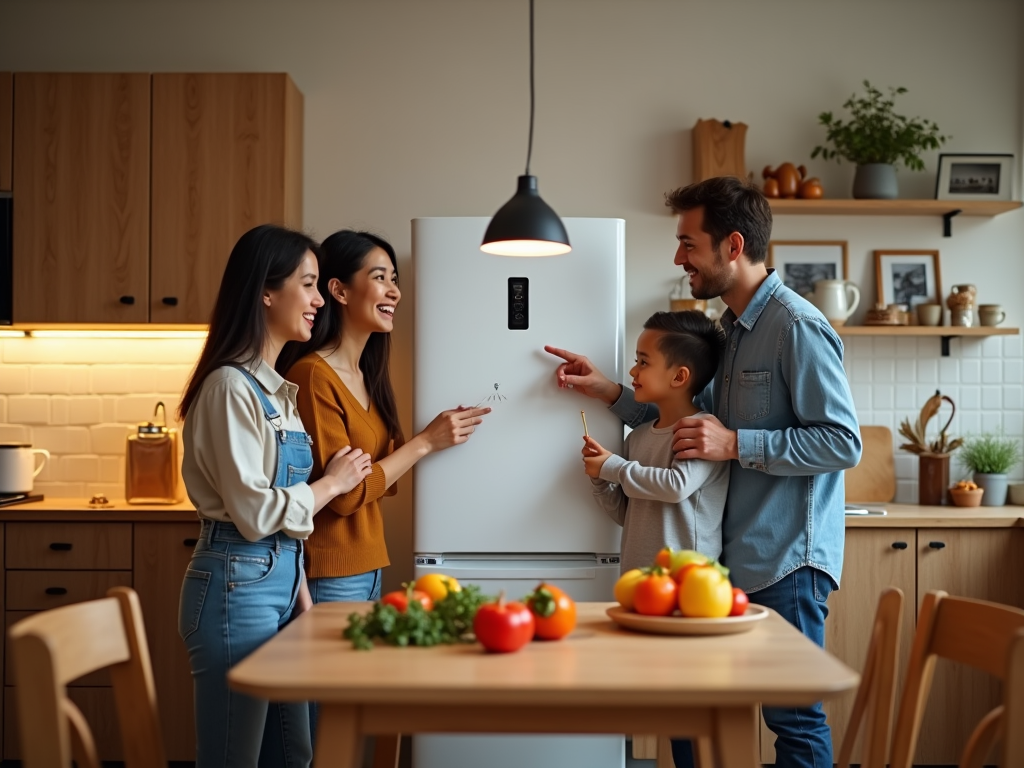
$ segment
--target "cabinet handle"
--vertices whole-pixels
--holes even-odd
[[[72,543],[60,542],[54,542],[49,545],[51,550],[58,551],[70,551],[72,548]]]
[[[199,539],[193,538],[185,538],[183,541],[183,545],[187,547],[193,547],[197,545]]]
[[[119,298],[120,303],[127,305],[133,305],[135,302],[135,296],[126,295]]]
[[[66,595],[68,590],[63,587],[49,587],[44,590],[47,595],[56,595],[54,596]]]
[[[178,297],[163,297],[161,302],[165,305],[170,306],[178,306]]]
[[[898,550],[904,550],[908,548],[907,542],[901,541],[896,541],[891,544],[891,548]]]
[[[937,550],[942,549],[946,546],[945,542],[937,541],[929,542],[929,547]]]

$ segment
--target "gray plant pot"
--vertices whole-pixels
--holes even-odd
[[[981,501],[981,506],[1003,506],[1006,502],[1008,487],[1008,474],[992,474],[974,473],[973,478],[974,482],[984,491]]]
[[[877,163],[857,165],[853,188],[853,198],[858,199],[894,199],[898,197],[898,185],[895,166],[891,164]]]

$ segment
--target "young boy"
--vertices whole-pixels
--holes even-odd
[[[630,371],[636,402],[656,404],[660,415],[657,421],[644,423],[627,435],[622,458],[611,453],[587,436],[583,453],[586,474],[592,478],[594,497],[602,508],[623,528],[621,548],[621,572],[652,564],[660,548],[695,549],[716,560],[722,551],[722,521],[729,480],[730,462],[673,459],[673,426],[680,418],[705,415],[691,401],[713,379],[725,341],[724,332],[699,311],[657,312],[647,321],[636,345],[636,364]]]

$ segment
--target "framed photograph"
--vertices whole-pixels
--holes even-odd
[[[824,279],[847,280],[848,268],[847,241],[770,241],[766,264],[767,268],[775,268],[784,284],[802,296],[813,291],[815,282]]]
[[[939,254],[938,250],[874,250],[878,301],[888,306],[892,304],[905,305],[911,312],[919,304],[932,303],[943,304],[940,273]]]
[[[1013,154],[966,154],[962,155],[940,154],[936,191],[936,199],[993,201],[998,200],[1011,200],[1012,190]]]

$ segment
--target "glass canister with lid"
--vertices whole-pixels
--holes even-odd
[[[180,463],[180,454],[178,429],[166,425],[166,409],[163,402],[158,402],[154,410],[154,421],[143,422],[138,425],[136,433],[128,435],[126,449],[126,464],[125,495],[128,504],[172,504],[180,502],[183,498],[179,467]],[[160,423],[155,421],[162,410]]]

